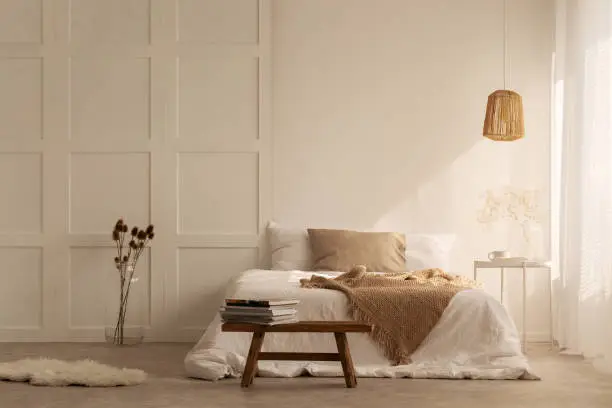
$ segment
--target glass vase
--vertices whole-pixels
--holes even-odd
[[[108,291],[106,299],[105,324],[105,339],[107,343],[119,346],[128,345],[136,345],[142,343],[144,336],[144,327],[142,323],[142,310],[139,293],[140,289],[139,280],[134,271],[134,265],[124,265],[118,265],[111,278],[111,283],[107,285]]]

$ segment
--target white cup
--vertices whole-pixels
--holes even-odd
[[[488,254],[488,256],[489,260],[494,261],[492,260],[499,259],[508,258],[511,256],[510,255],[509,251],[503,250],[499,250],[497,251],[493,251]]]

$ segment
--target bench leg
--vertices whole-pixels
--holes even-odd
[[[247,387],[252,384],[257,368],[258,356],[263,344],[265,333],[264,331],[255,331],[253,334],[251,343],[245,366],[244,371],[242,376],[241,387]]]
[[[352,388],[356,387],[357,383],[354,366],[351,357],[347,339],[346,333],[334,333],[342,367],[345,379],[346,385],[348,388]]]

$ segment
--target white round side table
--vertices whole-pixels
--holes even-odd
[[[526,343],[527,309],[526,305],[527,281],[526,277],[527,269],[545,270],[548,272],[549,286],[549,338],[551,348],[554,348],[552,310],[552,275],[550,262],[542,262],[526,260],[506,259],[485,260],[474,260],[474,280],[478,281],[478,269],[499,269],[501,273],[500,293],[501,291],[500,301],[504,307],[504,277],[506,269],[513,270],[522,270],[522,347],[524,352]]]

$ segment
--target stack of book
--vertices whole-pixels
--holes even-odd
[[[250,323],[266,325],[271,325],[285,323],[294,323],[298,321],[295,307],[300,301],[293,299],[225,299],[225,305],[220,308],[220,312],[222,320],[229,323]]]

